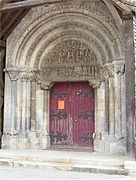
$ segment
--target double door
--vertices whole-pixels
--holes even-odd
[[[93,148],[93,144],[94,122],[94,91],[92,87],[87,83],[89,82],[66,82],[64,83],[56,83],[53,87],[51,91],[50,106],[50,134],[51,146],[63,148],[63,147],[70,148]]]

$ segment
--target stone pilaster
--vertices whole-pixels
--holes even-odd
[[[125,47],[125,85],[126,109],[126,131],[127,149],[127,153],[130,158],[133,159],[135,158],[135,135],[134,131],[135,121],[135,77],[134,54],[134,43],[133,24],[133,17],[132,15],[130,16],[125,18],[124,23],[124,28],[125,32],[124,37],[125,40],[124,41],[126,46]]]
[[[125,71],[125,67],[124,62],[114,62],[114,71],[115,75],[114,73],[115,81],[115,92],[116,96],[115,101],[115,122],[116,120],[115,125],[115,135],[118,141],[119,140],[123,138],[125,138],[123,132],[123,128],[122,130],[124,121],[123,118],[123,106],[122,102],[123,104],[122,94],[123,90],[122,89],[122,85],[123,81],[122,80],[122,76],[123,76]]]
[[[123,131],[125,121],[124,114],[123,116],[124,111],[123,106],[124,100],[123,87],[125,82],[124,81],[125,66],[124,61],[115,61],[113,62],[114,68],[114,82],[113,79],[110,79],[110,85],[113,85],[109,88],[111,88],[111,98],[115,98],[113,100],[114,104],[113,109],[114,107],[113,112],[115,112],[115,115],[114,113],[112,114],[111,112],[111,120],[115,117],[114,123],[112,124],[111,122],[110,126],[110,130],[111,136],[112,134],[114,138],[114,142],[111,141],[110,150],[111,153],[122,154],[124,155],[126,152],[126,142],[125,144],[126,139],[124,129]],[[113,90],[114,87],[114,92]],[[111,106],[112,108],[112,103]],[[110,111],[112,112],[111,109]]]
[[[49,122],[50,106],[50,92],[51,88],[53,85],[53,83],[51,82],[44,82],[46,83],[42,83],[41,86],[42,90],[44,90],[44,108],[45,106],[44,113],[43,123],[42,136],[42,149],[46,149],[50,146],[50,142],[49,129]]]

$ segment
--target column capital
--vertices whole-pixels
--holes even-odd
[[[113,62],[114,66],[114,73],[119,75],[123,75],[125,72],[125,62],[123,61],[115,61]]]
[[[38,69],[33,69],[31,72],[29,77],[30,81],[34,82],[38,82],[40,80],[39,71]]]
[[[109,78],[114,76],[114,65],[111,63],[107,64],[106,63],[103,67],[102,74],[103,72],[103,78],[105,79],[109,79]]]
[[[102,71],[102,75],[105,80],[115,76],[116,75],[123,75],[125,72],[125,63],[122,59],[122,61],[113,61],[113,63],[109,63],[104,65]]]
[[[23,82],[31,81],[38,82],[39,78],[39,70],[35,69],[15,68],[10,67],[8,68],[7,68],[4,70],[9,76],[12,82],[13,81],[19,80]]]
[[[15,71],[6,71],[9,76],[12,82],[13,81],[17,81],[19,78],[19,72]]]
[[[53,82],[43,82],[45,83],[41,83],[41,89],[46,90],[50,90],[53,85]]]
[[[90,80],[89,83],[89,85],[93,87],[95,89],[99,88],[101,83],[99,80]]]
[[[30,74],[27,72],[21,72],[20,71],[19,76],[20,81],[25,82],[27,82],[29,79]]]

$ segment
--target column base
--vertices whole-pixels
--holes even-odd
[[[42,138],[42,144],[41,142],[42,149],[48,149],[50,146],[50,136],[48,135],[43,135]]]
[[[13,136],[3,135],[2,138],[2,149],[15,149],[13,150],[18,149],[41,149],[42,146],[41,139],[40,137],[36,138],[38,137],[23,137],[19,135],[20,136]]]
[[[124,139],[111,143],[110,144],[110,153],[113,154],[113,153],[119,155],[126,155],[127,154],[126,151],[126,143],[125,139]]]
[[[2,149],[17,149],[17,136],[15,136],[3,135],[2,138]]]
[[[109,154],[122,155],[126,155],[126,144],[125,139],[123,139],[119,141],[117,141],[117,139],[112,135],[110,135],[104,134],[100,136],[100,134],[97,134],[96,138],[94,140],[94,150],[101,153]]]

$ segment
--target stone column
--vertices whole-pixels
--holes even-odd
[[[103,139],[104,145],[105,147],[104,152],[106,153],[110,153],[111,151],[111,144],[114,143],[115,137],[114,138],[115,130],[115,107],[114,84],[114,65],[112,63],[108,63],[103,66],[103,76],[105,84],[105,124],[104,122],[105,127],[104,130],[105,128]]]
[[[31,88],[30,103],[30,130],[33,132],[37,131],[36,130],[36,82],[32,80],[31,83]]]
[[[50,143],[49,128],[49,122],[50,106],[50,92],[51,88],[53,85],[53,83],[51,82],[47,82],[42,84],[41,85],[42,90],[44,90],[44,113],[43,122],[42,137],[42,149],[46,149],[50,147]]]
[[[94,150],[99,151],[99,141],[101,138],[101,132],[99,130],[99,117],[98,115],[99,111],[98,107],[99,101],[98,103],[99,94],[98,89],[99,89],[101,84],[99,80],[91,80],[93,81],[89,81],[89,85],[93,87],[94,88],[95,102],[95,131],[93,135],[94,143]]]
[[[17,134],[16,125],[16,119],[17,121],[16,117],[17,119],[16,115],[16,111],[17,97],[17,83],[18,77],[19,79],[18,72],[16,71],[9,71],[6,73],[8,73],[11,80],[11,103],[10,116],[11,120],[10,121],[10,133],[12,136]]]
[[[114,62],[114,72],[115,88],[115,135],[118,141],[125,138],[125,134],[123,134],[123,123],[125,123],[124,119],[123,118],[123,101],[122,96],[123,94],[122,85],[124,82],[122,81],[122,77],[124,73],[125,69],[124,62]]]
[[[29,74],[28,74],[25,72],[21,73],[20,74],[20,78],[22,86],[21,95],[21,108],[22,106],[21,111],[21,115],[20,130],[20,134],[22,137],[26,137],[27,128],[26,130],[27,124],[27,84],[29,80]]]
[[[113,85],[112,81],[113,73],[113,65],[111,64],[105,64],[105,66],[103,68],[103,76],[105,83],[105,134],[106,132],[108,136],[110,133],[111,128],[111,124],[113,124],[113,120],[114,106],[113,91]]]
[[[110,104],[109,99],[109,78],[106,78],[105,81],[105,133],[109,134],[109,102]]]
[[[115,96],[114,81],[114,77],[110,77],[109,80],[109,134],[114,137],[115,135]]]

